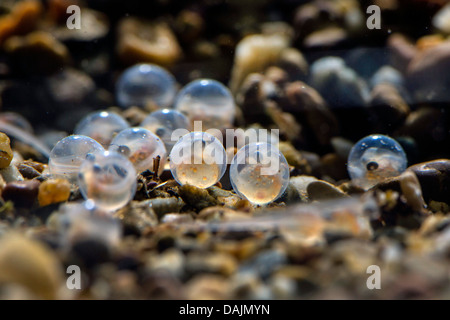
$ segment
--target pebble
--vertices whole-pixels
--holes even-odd
[[[387,47],[389,51],[389,61],[394,68],[398,70],[403,74],[407,74],[406,73],[408,66],[417,53],[417,49],[410,39],[409,39],[404,35],[399,33],[395,33],[390,35],[387,41]]]
[[[328,145],[331,138],[337,135],[339,129],[337,120],[320,94],[313,88],[300,81],[290,83],[286,87],[286,105],[282,105],[283,110],[292,113],[296,118],[300,120],[302,124],[310,130],[310,135],[322,145]]]
[[[443,33],[450,34],[450,4],[448,4],[444,6],[433,16],[432,21],[433,26]]]
[[[16,166],[11,165],[3,169],[0,169],[0,174],[5,182],[9,183],[10,182],[18,181],[22,181],[25,179],[24,178]]]
[[[330,106],[335,107],[362,107],[367,104],[369,97],[369,90],[367,85],[363,79],[359,77],[357,73],[353,69],[346,65],[346,63],[342,58],[336,57],[326,57],[315,61],[311,66],[310,84],[320,93]]]
[[[177,189],[180,195],[184,202],[199,211],[205,208],[213,206],[222,204],[220,201],[209,194],[208,190],[207,190],[190,185],[182,185]]]
[[[181,252],[174,248],[170,248],[165,251],[161,254],[157,255],[150,255],[146,261],[146,270],[151,273],[157,273],[162,271],[167,272],[172,276],[180,279],[184,276],[185,270],[185,256]]]
[[[311,201],[319,201],[329,199],[336,199],[345,198],[347,195],[338,188],[330,183],[323,181],[314,181],[309,183],[307,187],[308,199]]]
[[[24,181],[15,181],[7,183],[2,192],[2,198],[6,201],[10,200],[15,203],[13,204],[18,207],[25,207],[25,208],[33,206],[38,195],[40,184],[40,182],[36,180],[28,180]]]
[[[190,280],[186,284],[186,291],[187,299],[192,300],[226,300],[232,297],[230,290],[230,284],[228,279],[224,277],[219,275],[214,275],[202,274],[196,276]]]
[[[59,260],[53,252],[39,243],[26,238],[21,235],[8,233],[1,238],[0,245],[2,249],[0,252],[0,283],[7,283],[18,284],[27,289],[40,299],[57,299],[59,294],[59,290],[63,280],[62,273],[62,269]]]
[[[132,17],[123,18],[119,23],[118,32],[117,56],[126,64],[130,65],[142,62],[154,63],[165,66],[172,65],[182,57],[182,51],[175,36],[170,28],[165,23],[159,22],[150,22]]]
[[[407,168],[416,174],[422,188],[424,198],[427,203],[431,200],[443,202],[450,204],[448,198],[450,191],[450,160],[446,159],[439,159],[416,164]]]
[[[446,41],[427,50],[421,51],[416,54],[408,66],[407,75],[407,84],[413,95],[413,98],[418,102],[433,102],[450,101],[450,95],[447,89],[450,82],[450,78],[446,73],[441,71],[450,67],[450,41]]]
[[[5,134],[1,132],[0,133],[0,169],[3,169],[9,166],[13,158],[13,152],[10,145],[10,141],[9,137]]]
[[[370,106],[369,111],[373,118],[375,132],[391,132],[396,128],[403,124],[410,112],[410,109],[408,105],[404,100],[396,87],[386,83],[380,83],[374,87],[371,93],[370,102],[369,101]]]
[[[6,39],[14,35],[21,33],[25,33],[29,32],[35,28],[38,22],[38,20],[43,10],[43,6],[40,1],[34,0],[30,1],[17,2],[12,9],[10,13],[5,15],[1,17],[0,22],[0,45],[2,45]]]
[[[229,276],[237,270],[238,266],[236,259],[232,256],[226,253],[220,252],[217,253],[213,252],[209,252],[208,254],[198,253],[192,253],[188,254],[186,258],[186,269],[189,274],[197,274],[201,273],[216,274],[225,276]]]
[[[15,36],[10,38],[5,42],[4,47],[7,53],[11,56],[12,62],[12,66],[20,72],[26,74],[51,74],[60,70],[67,65],[70,59],[70,55],[67,47],[48,33],[41,31],[36,31],[24,36]],[[33,64],[29,62],[33,60]]]
[[[285,36],[279,34],[271,35],[256,34],[244,37],[236,46],[233,67],[231,71],[230,89],[233,93],[237,92],[243,82],[249,74],[261,72],[265,70],[268,66],[276,64],[276,63],[280,57],[282,51],[288,47],[289,39]]]
[[[155,227],[158,223],[158,217],[152,207],[148,203],[135,201],[131,201],[128,205],[118,211],[116,216],[121,220],[123,224],[125,229],[130,229],[136,230],[140,233],[142,233],[148,228]]]
[[[68,200],[71,193],[71,186],[70,182],[64,179],[51,179],[45,181],[40,184],[38,194],[38,200],[40,206],[46,206],[54,203],[63,202]]]

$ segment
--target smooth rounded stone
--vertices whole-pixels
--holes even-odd
[[[290,182],[294,187],[296,187],[299,193],[302,202],[307,202],[309,199],[307,189],[308,185],[313,182],[318,181],[317,177],[303,175],[299,176],[291,177]]]
[[[406,74],[407,69],[409,64],[416,54],[417,50],[413,42],[404,35],[399,33],[395,33],[388,37],[387,45],[389,52],[389,61],[392,66],[403,74]]]
[[[240,211],[237,211],[219,206],[211,206],[213,207],[208,207],[201,210],[198,215],[196,219],[203,220],[209,222],[220,222],[233,221],[237,221],[250,218],[248,214]]]
[[[12,283],[20,285],[27,289],[40,299],[58,299],[60,292],[60,287],[64,281],[60,262],[53,252],[49,250],[38,242],[30,240],[18,234],[9,233],[3,236],[0,241],[0,245],[2,249],[0,252],[0,283],[5,284]]]
[[[302,200],[299,193],[297,189],[293,184],[289,183],[286,189],[282,195],[277,199],[273,202],[278,203],[283,203],[287,205],[289,205],[297,203],[302,201]]]
[[[365,82],[354,70],[347,66],[345,62],[342,58],[330,56],[316,60],[311,66],[310,83],[323,97],[331,107],[362,107],[366,105],[369,99],[369,90]]]
[[[331,179],[337,181],[348,179],[347,166],[347,160],[334,153],[329,153],[324,155],[321,159],[321,163],[322,165],[321,169],[322,177],[327,180]]]
[[[282,51],[289,46],[289,37],[284,36],[279,34],[271,35],[256,34],[244,37],[236,46],[233,67],[231,71],[231,79],[229,85],[231,91],[234,95],[241,86],[242,82],[246,79],[249,74],[254,73],[259,73],[263,72],[265,68],[276,63],[280,57]]]
[[[257,255],[250,259],[242,263],[239,268],[239,272],[246,273],[246,272],[253,273],[263,279],[266,279],[279,268],[287,263],[287,258],[286,253],[280,250],[276,249],[268,249],[258,253]]]
[[[11,112],[6,111],[8,112],[0,112],[0,121],[8,123],[25,131],[32,134],[34,133],[34,130],[30,122],[22,115],[18,113],[10,111]]]
[[[13,158],[13,152],[10,145],[10,140],[8,136],[4,133],[0,131],[0,169],[3,169],[9,166]]]
[[[68,254],[68,263],[79,265],[81,269],[89,270],[111,261],[112,256],[110,249],[106,243],[97,238],[81,237],[74,240],[74,242],[70,248],[70,252]]]
[[[225,277],[217,275],[200,274],[194,277],[187,282],[185,286],[186,294],[187,299],[192,300],[225,300],[229,299],[233,296],[230,291],[230,284],[229,280]]]
[[[293,147],[292,144],[285,142],[280,142],[278,146],[278,147],[280,151],[285,157],[289,165],[296,168],[302,174],[311,174],[311,168],[307,160],[303,155],[303,154]]]
[[[8,201],[12,201],[16,207],[24,207],[32,207],[38,195],[40,184],[40,182],[36,180],[28,180],[24,181],[15,181],[7,183],[2,192],[2,196],[3,200]]]
[[[182,208],[185,204],[183,200],[177,197],[170,197],[166,198],[155,198],[147,200],[140,202],[143,206],[147,206],[153,210],[157,216],[160,219],[165,215],[169,213],[176,213],[180,212]]]
[[[296,297],[298,287],[296,280],[285,276],[279,275],[273,275],[269,280],[269,285],[273,295],[274,299],[291,299]]]
[[[336,118],[332,112],[331,112],[322,96],[313,88],[300,81],[290,83],[286,87],[286,95],[287,103],[281,106],[283,110],[293,114],[296,118],[300,120],[303,125],[311,131],[309,134],[322,145],[328,145],[331,138],[337,134],[339,130],[339,125]],[[307,132],[305,132],[306,138],[308,138]]]
[[[405,80],[401,72],[389,65],[385,65],[376,71],[374,75],[371,77],[369,82],[372,89],[379,84],[383,83],[387,83],[395,87],[398,91],[404,90],[405,84]]]
[[[265,110],[263,88],[264,83],[265,79],[264,75],[257,73],[249,73],[243,80],[236,95],[236,103],[240,108],[242,110],[243,116],[247,121],[252,122],[256,121],[262,123],[265,121],[268,121],[265,115]]]
[[[150,255],[146,260],[146,271],[152,273],[156,274],[159,272],[167,272],[171,275],[177,278],[182,278],[185,273],[185,269],[186,259],[182,252],[174,248],[169,248],[162,253],[157,255]]]
[[[186,272],[192,275],[195,274],[207,273],[210,274],[217,274],[226,276],[230,276],[232,274],[236,271],[238,267],[238,263],[235,257],[226,253],[220,252],[209,252],[206,254],[204,253],[192,252],[187,255],[186,260]]]
[[[330,183],[324,181],[318,180],[320,181],[314,181],[310,182],[307,186],[307,192],[309,201],[318,201],[330,199],[338,199],[347,197],[347,195],[338,188]]]
[[[303,41],[303,45],[307,50],[328,49],[336,48],[344,44],[349,40],[349,36],[346,30],[342,28],[338,27],[329,27],[327,28],[310,33]]]
[[[71,185],[69,181],[64,179],[50,179],[41,183],[39,187],[38,197],[39,205],[42,206],[46,206],[55,203],[63,202],[68,200],[70,196],[71,192]]]
[[[181,225],[194,222],[194,221],[193,217],[189,214],[184,214],[166,213],[161,219],[161,223],[174,224],[179,224]]]
[[[157,22],[144,20],[133,17],[127,17],[119,20],[118,33],[118,38],[117,53],[122,62],[129,65],[142,62],[154,63],[165,66],[173,64],[181,58],[183,54],[176,37],[168,25],[164,22]]]
[[[294,48],[287,48],[282,50],[276,65],[277,66],[286,72],[288,76],[290,81],[305,81],[308,75],[309,70],[309,66],[307,62],[302,53],[298,50]]]
[[[407,168],[415,173],[422,187],[423,196],[426,202],[433,200],[442,202],[449,203],[448,196],[450,192],[450,160],[446,159],[438,159],[413,165]]]
[[[236,208],[238,204],[241,200],[241,198],[231,191],[225,190],[215,186],[212,186],[207,189],[210,195],[217,199],[219,201],[223,203],[224,207],[232,208]]]
[[[383,66],[388,64],[387,58],[389,53],[385,47],[366,47],[362,47],[356,48],[346,51],[344,58],[346,66],[362,78],[367,81]]]
[[[450,85],[450,77],[447,73],[442,71],[450,68],[450,41],[446,41],[429,49],[417,53],[409,64],[407,72],[407,81],[408,87],[412,93],[414,101],[417,103],[428,102],[446,102],[450,101],[450,94],[447,87]]]
[[[410,112],[410,109],[408,105],[404,100],[398,90],[392,85],[385,83],[380,83],[374,87],[371,93],[369,111],[373,117],[374,127],[374,131],[381,132],[391,131],[400,125],[403,124]]]
[[[0,169],[0,176],[1,174],[3,180],[7,183],[17,181],[22,181],[25,179],[24,178],[16,166],[12,165],[9,166],[3,169]]]
[[[250,272],[240,272],[229,279],[231,288],[232,296],[242,300],[269,300],[273,299],[272,291],[269,286],[262,281],[257,275]]]
[[[335,152],[340,158],[347,159],[353,146],[353,142],[349,140],[342,137],[333,137],[330,142]]]
[[[432,21],[433,26],[443,33],[450,34],[450,4],[448,4],[444,6],[433,16]]]
[[[6,51],[10,56],[12,60],[11,66],[21,73],[28,74],[51,74],[63,69],[63,67],[67,65],[70,59],[70,55],[66,46],[48,33],[41,31],[35,31],[24,36],[15,36],[10,38],[5,42],[4,47]],[[34,63],[30,63],[30,61],[34,61]]]

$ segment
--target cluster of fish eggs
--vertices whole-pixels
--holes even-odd
[[[136,189],[136,175],[146,170],[162,172],[167,162],[175,180],[180,184],[188,184],[203,188],[209,187],[220,181],[229,166],[230,180],[235,193],[257,205],[263,205],[278,199],[285,191],[289,182],[289,166],[283,154],[272,144],[265,142],[250,143],[238,150],[231,162],[227,163],[226,151],[218,138],[206,132],[191,130],[194,121],[201,121],[204,129],[222,129],[231,127],[236,113],[234,99],[227,87],[213,79],[199,79],[189,83],[177,93],[176,80],[168,71],[158,66],[149,64],[139,64],[126,69],[117,82],[117,102],[122,108],[156,106],[157,110],[151,113],[136,127],[131,127],[123,117],[114,112],[100,111],[89,114],[75,127],[74,134],[59,141],[50,153],[49,172],[56,177],[62,177],[79,186],[82,196],[104,210],[113,211],[125,206],[134,196]],[[367,189],[382,180],[399,174],[406,169],[406,156],[400,145],[394,139],[381,135],[371,135],[355,144],[348,159],[348,172],[355,184]]]

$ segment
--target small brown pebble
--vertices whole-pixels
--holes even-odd
[[[2,196],[5,201],[11,200],[15,206],[20,207],[31,207],[36,199],[37,198],[40,184],[40,182],[36,180],[28,180],[26,181],[16,181],[7,183],[2,193]]]
[[[14,67],[17,67],[22,72],[27,73],[50,74],[60,70],[70,61],[69,52],[66,46],[48,33],[41,31],[35,31],[25,36],[15,36],[8,39],[4,45],[5,49],[10,56]]]
[[[32,179],[37,177],[41,175],[41,173],[31,166],[21,163],[20,163],[16,166],[17,168],[24,178],[28,179]]]
[[[14,7],[11,13],[2,17],[0,20],[0,46],[9,36],[20,34],[24,34],[33,30],[42,11],[42,6],[40,1],[32,0],[30,1],[26,1],[18,2]]]
[[[118,35],[119,36],[117,50],[118,55],[123,62],[127,64],[132,64],[140,62],[144,62],[155,63],[167,66],[172,64],[180,59],[182,55],[182,51],[175,36],[170,28],[164,23],[152,23],[134,18],[129,17],[121,20],[119,24]]]
[[[13,157],[13,153],[10,145],[10,141],[9,137],[5,134],[1,132],[0,133],[0,170],[9,166],[11,162]]]
[[[29,290],[38,297],[44,299],[56,299],[59,293],[58,291],[62,283],[62,272],[60,263],[54,253],[43,246],[39,242],[30,240],[21,236],[13,234],[9,234],[1,238],[0,267],[0,283],[14,283],[19,284]]]
[[[45,206],[54,203],[62,202],[68,200],[71,190],[71,184],[67,180],[63,179],[50,179],[52,180],[47,180],[42,183],[39,187],[38,199],[40,206]]]

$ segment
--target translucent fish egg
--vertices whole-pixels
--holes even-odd
[[[71,135],[59,141],[50,152],[49,163],[49,172],[55,177],[64,178],[75,184],[76,182],[79,169],[83,161],[88,157],[95,153],[104,151],[104,148],[95,140],[89,137],[81,135]]]
[[[200,79],[188,83],[179,93],[175,101],[175,109],[187,115],[191,122],[198,121],[202,121],[203,130],[214,128],[220,129],[231,126],[234,120],[236,114],[234,99],[227,87],[217,81],[209,79]]]
[[[384,135],[377,134],[368,136],[358,141],[351,150],[348,160],[348,172],[353,183],[365,189],[368,189],[387,178],[394,177],[399,175],[406,170],[407,164],[407,158],[405,152],[398,142],[391,138]]]
[[[158,136],[159,136],[165,145],[167,152],[170,152],[177,141],[172,137],[172,133],[177,129],[185,129],[190,132],[190,123],[187,117],[183,114],[175,110],[171,109],[162,109],[154,112],[147,116],[143,121],[140,126],[145,128],[151,131]]]
[[[226,171],[226,152],[221,142],[211,134],[204,132],[192,132],[183,136],[174,146],[170,154],[170,169],[175,180],[182,185],[187,184],[193,185],[200,188],[206,188],[211,186],[218,182]]]
[[[122,117],[116,113],[112,112],[104,111],[100,111],[89,114],[80,121],[77,125],[74,131],[75,134],[88,136],[92,138],[101,144],[106,148],[108,147],[115,134],[129,127],[128,122]]]
[[[108,150],[120,153],[128,158],[139,173],[149,169],[150,170],[154,171],[153,163],[155,158],[160,157],[159,173],[162,172],[167,157],[166,148],[160,138],[147,129],[138,127],[132,127],[124,130],[118,133],[112,141]]]
[[[272,202],[282,195],[285,191],[289,183],[289,166],[283,154],[275,146],[263,142],[247,144],[237,152],[230,165],[230,178],[233,189],[240,197],[248,199],[252,204],[263,205]]]
[[[121,208],[127,204],[134,197],[136,190],[136,171],[132,163],[124,156],[115,152],[106,151],[89,156],[82,164],[78,176],[79,185],[81,193],[84,199],[93,201],[96,207],[108,211],[113,211]]]
[[[176,82],[174,77],[165,69],[153,64],[138,64],[125,70],[119,79],[116,87],[118,104],[124,108],[135,106],[143,107],[149,103],[154,104],[161,108],[170,107],[176,92]]]

